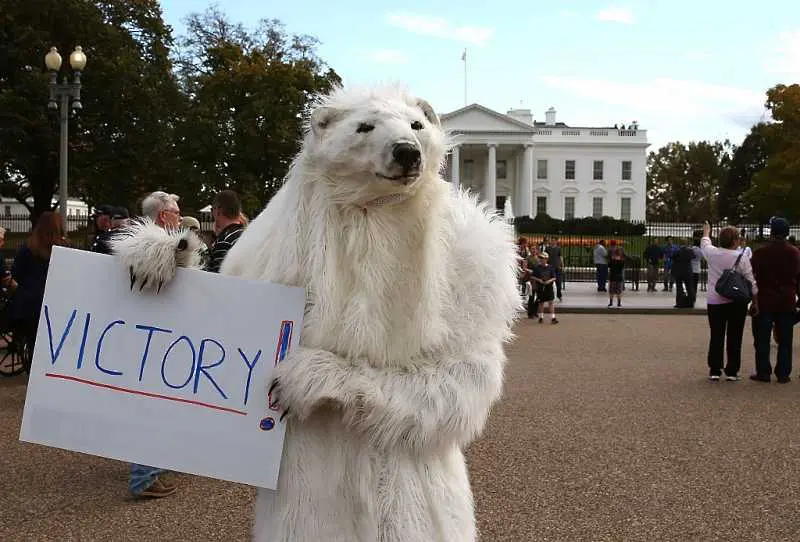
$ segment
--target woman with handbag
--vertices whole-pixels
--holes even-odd
[[[749,258],[743,257],[743,253],[738,250],[740,243],[740,234],[738,229],[730,226],[722,229],[719,234],[719,247],[714,246],[710,238],[710,225],[706,221],[701,242],[701,249],[708,266],[708,287],[707,309],[710,332],[708,356],[709,380],[716,381],[720,380],[723,370],[723,353],[727,350],[727,363],[724,368],[725,378],[730,381],[740,380],[738,374],[741,367],[741,353],[744,329],[749,305],[753,302],[753,310],[757,312],[755,297],[757,289]]]

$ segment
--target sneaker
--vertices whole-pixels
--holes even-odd
[[[172,494],[177,490],[176,486],[165,483],[160,478],[156,478],[154,482],[138,496],[142,497],[155,498],[160,498],[168,496]]]
[[[557,318],[553,318],[551,322],[551,324],[558,324],[559,322]]]
[[[734,375],[726,375],[725,380],[728,381],[739,381],[740,379],[738,376]]]
[[[541,316],[538,320],[538,321],[541,325],[543,323],[543,319]]]
[[[770,382],[771,380],[770,376],[763,376],[756,374],[752,374],[749,376],[750,380],[761,382]]]
[[[613,307],[613,303],[611,302],[609,302],[608,307],[608,308],[612,308]]]
[[[791,380],[792,379],[788,376],[784,376],[780,377],[777,377],[777,382],[780,383],[789,383]]]
[[[720,380],[720,376],[718,375],[711,375],[707,378],[711,381],[718,381]]]

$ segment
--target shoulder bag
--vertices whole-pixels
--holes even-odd
[[[716,293],[738,304],[749,304],[752,300],[752,286],[748,279],[738,270],[738,265],[743,255],[743,251],[737,258],[732,268],[725,270],[720,277],[715,286]]]

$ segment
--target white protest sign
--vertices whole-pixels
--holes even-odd
[[[195,270],[179,269],[176,277],[157,294],[130,290],[130,276],[116,257],[65,248],[55,247],[51,257],[19,440],[100,456],[271,489],[276,489],[285,431],[278,407],[269,404],[267,389],[272,370],[299,341],[305,302],[305,289],[260,281],[246,280]]]

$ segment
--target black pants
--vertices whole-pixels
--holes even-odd
[[[694,277],[691,275],[683,275],[679,274],[675,276],[676,298],[676,307],[683,308],[693,308],[696,301],[696,283]]]
[[[596,264],[597,276],[597,281],[598,291],[606,291],[607,287],[608,275],[608,264]]]
[[[709,304],[707,309],[710,332],[708,359],[709,375],[720,376],[722,372],[724,352],[727,351],[727,363],[725,367],[725,374],[729,376],[737,376],[741,367],[741,353],[744,329],[747,315],[747,306],[743,304],[725,303],[723,304]]]
[[[770,377],[773,371],[770,359],[771,339],[773,325],[777,328],[778,340],[777,358],[774,370],[776,377],[781,378],[789,377],[792,370],[792,355],[793,327],[795,323],[795,312],[761,312],[753,319],[754,339],[756,354],[756,374],[761,377]]]

